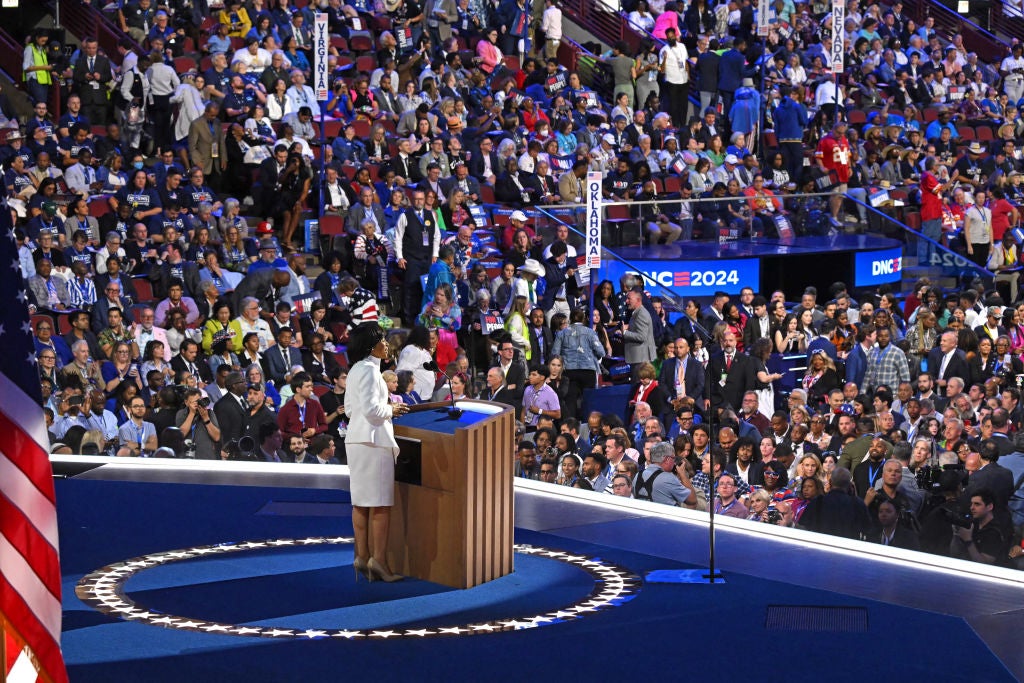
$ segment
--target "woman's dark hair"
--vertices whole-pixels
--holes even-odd
[[[72,453],[79,453],[81,449],[81,443],[87,431],[82,425],[74,425],[68,429],[61,441],[70,448]]]
[[[397,371],[397,382],[396,393],[400,394],[404,394],[409,392],[414,381],[414,376],[412,371],[406,370]]]
[[[157,344],[162,346],[164,345],[162,341],[152,340],[146,344],[143,354],[142,360],[145,362],[154,360],[154,350]]]
[[[177,427],[166,427],[160,434],[158,438],[158,446],[161,448],[169,448],[175,453],[176,457],[182,457],[185,452],[185,438],[183,432]]]
[[[324,258],[322,266],[324,271],[329,272],[334,263],[344,264],[340,253],[336,251],[330,251]]]
[[[366,322],[359,325],[352,330],[347,348],[348,361],[350,365],[369,357],[373,349],[385,336],[385,331],[375,322]]]
[[[430,332],[428,328],[421,325],[416,325],[410,332],[406,342],[407,345],[414,345],[425,350],[429,350],[430,346]]]

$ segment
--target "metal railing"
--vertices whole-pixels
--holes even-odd
[[[1024,41],[1024,13],[1017,9],[1005,7],[1005,2],[992,2],[988,4],[987,24],[986,28],[993,33],[1000,33],[1009,37]]]
[[[144,53],[141,47],[131,38],[97,9],[82,0],[60,0],[61,21],[63,26],[79,40],[89,37],[95,37],[101,49],[113,63],[120,65],[122,57],[118,50],[119,43],[123,38],[131,41],[133,48],[139,55]],[[48,4],[52,5],[58,0],[53,0]]]
[[[930,0],[908,0],[904,4],[907,13],[920,27],[929,16],[934,18],[936,31],[938,35],[948,41],[956,34],[962,34],[965,48],[977,53],[981,61],[998,64],[1008,53],[1009,46],[992,33],[967,19],[946,5]]]

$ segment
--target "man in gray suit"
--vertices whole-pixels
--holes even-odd
[[[647,362],[652,362],[656,356],[656,349],[653,330],[653,323],[649,313],[643,305],[641,290],[634,289],[627,294],[627,306],[631,312],[630,324],[623,326],[624,353],[626,362],[631,366],[631,374],[634,380],[638,379],[637,373],[641,364]]]

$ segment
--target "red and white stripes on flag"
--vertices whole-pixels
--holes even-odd
[[[45,422],[41,407],[5,375],[0,374],[0,612],[14,633],[33,653],[42,677],[54,683],[64,683],[68,680],[59,644],[61,625],[61,591],[55,499]]]

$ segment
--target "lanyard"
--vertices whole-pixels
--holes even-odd
[[[299,414],[300,421],[303,427],[305,427],[305,419],[307,406],[304,402],[301,406],[297,406]]]

